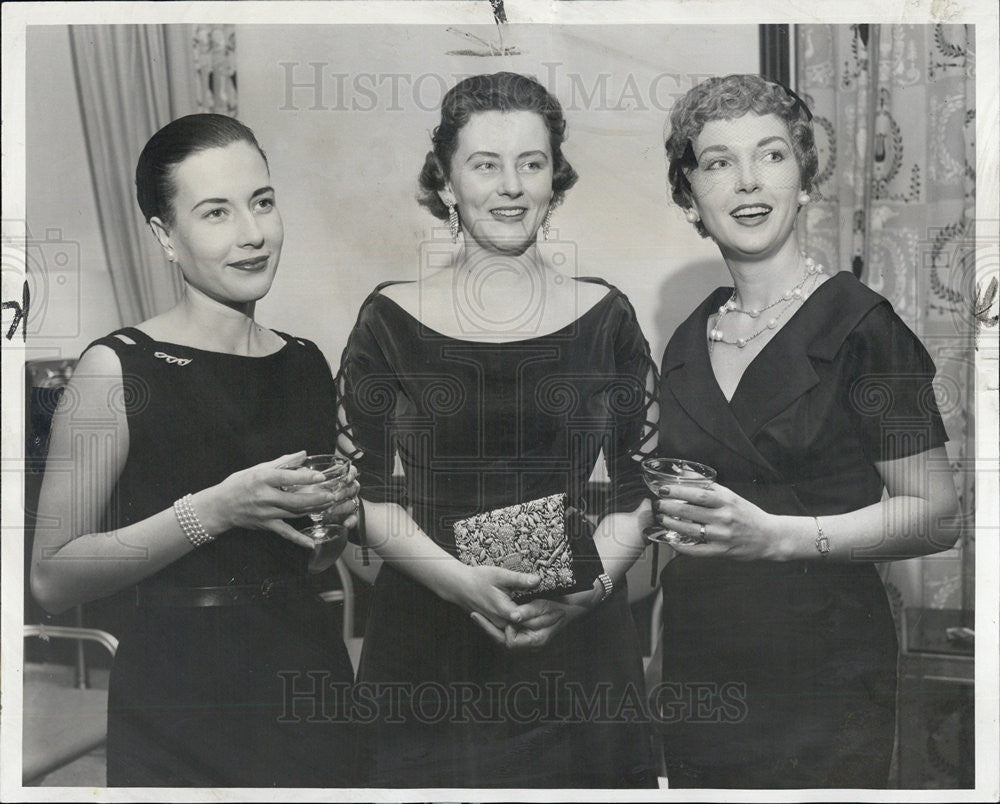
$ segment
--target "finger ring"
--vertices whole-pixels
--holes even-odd
[[[707,542],[706,535],[706,527],[703,523],[700,527],[699,535],[701,542]]]

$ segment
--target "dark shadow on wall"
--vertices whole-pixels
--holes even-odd
[[[681,268],[664,277],[656,291],[655,331],[646,334],[654,353],[653,357],[659,366],[665,347],[675,330],[710,293],[720,286],[731,286],[731,279],[721,258],[705,259],[683,264]]]

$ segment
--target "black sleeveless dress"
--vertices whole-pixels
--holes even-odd
[[[136,605],[140,600],[159,601],[178,588],[306,581],[308,552],[271,532],[232,530],[190,553],[120,595],[130,603],[130,622],[120,641],[110,678],[107,754],[109,786],[202,786],[206,787],[341,786],[353,784],[354,755],[350,724],[336,711],[336,690],[347,690],[354,677],[335,612],[314,595],[277,595],[261,601],[225,606]],[[132,524],[170,507],[177,498],[218,483],[233,472],[303,449],[313,453],[332,452],[335,445],[333,382],[328,365],[314,343],[282,335],[287,342],[278,352],[261,358],[231,355],[154,341],[138,329],[126,328],[95,342],[113,348],[122,365],[124,396],[108,402],[126,410],[129,430],[128,457],[105,516],[107,530]]]
[[[652,367],[647,344],[626,296],[610,286],[605,297],[575,321],[557,332],[498,345],[457,339],[430,330],[377,289],[364,303],[347,345],[341,369],[344,411],[355,443],[365,454],[358,461],[364,500],[407,503],[421,529],[454,556],[453,522],[470,515],[562,492],[579,499],[603,449],[613,487],[605,513],[634,510],[646,494],[639,466],[650,399],[645,386]],[[359,672],[358,689],[371,704],[371,715],[359,729],[371,787],[581,788],[656,787],[640,652],[624,588],[575,621],[538,653],[513,653],[495,644],[463,611],[388,564],[383,566],[376,581]],[[398,495],[391,478],[397,453],[405,472],[405,495]]]

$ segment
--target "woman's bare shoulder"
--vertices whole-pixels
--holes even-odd
[[[109,346],[98,342],[86,349],[77,362],[73,372],[73,377],[102,377],[120,382],[122,372],[120,359],[114,350]]]

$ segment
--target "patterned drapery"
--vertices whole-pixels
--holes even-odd
[[[955,549],[933,556],[885,565],[882,570],[895,606],[972,609],[974,598],[974,466],[973,393],[974,389],[973,308],[975,297],[974,242],[975,154],[974,28],[960,25],[799,25],[796,30],[798,90],[813,111],[820,159],[818,182],[820,197],[809,204],[802,223],[805,248],[826,265],[853,270],[865,283],[888,298],[929,350],[938,368],[935,391],[950,438],[947,450],[965,515],[948,526],[959,529],[962,537]]]

